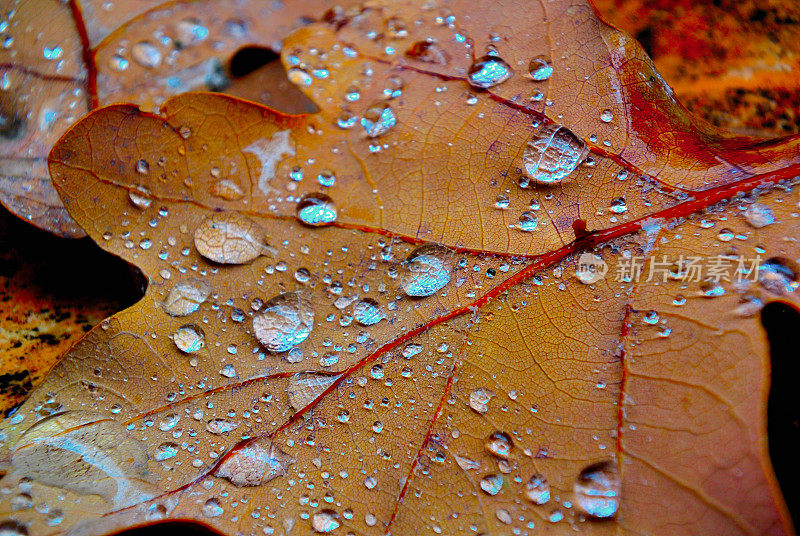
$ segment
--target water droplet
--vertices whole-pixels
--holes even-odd
[[[378,103],[368,108],[361,120],[361,125],[364,129],[368,137],[373,138],[384,134],[396,125],[396,118],[390,106],[386,103]]]
[[[611,461],[605,461],[590,465],[581,471],[574,485],[574,494],[579,505],[588,515],[599,518],[607,518],[615,515],[619,506],[621,486],[621,481],[616,463]]]
[[[214,473],[215,476],[227,479],[236,486],[257,486],[268,482],[286,473],[288,466],[294,463],[294,459],[274,445],[269,438],[260,438],[254,441],[246,443],[227,455]]]
[[[211,433],[217,435],[227,433],[233,430],[239,426],[239,423],[225,419],[210,419],[206,424],[206,430]]]
[[[155,460],[160,461],[164,461],[171,458],[175,457],[177,455],[179,448],[177,444],[173,442],[164,442],[159,445],[156,449],[153,456]]]
[[[301,87],[310,86],[313,82],[313,77],[303,69],[296,67],[292,67],[287,70],[287,78],[294,84]]]
[[[508,459],[512,448],[513,448],[513,442],[511,438],[506,432],[496,431],[491,434],[488,441],[485,446],[488,451],[497,456],[504,459]]]
[[[81,411],[64,411],[44,418],[36,422],[19,437],[11,453],[11,464],[15,471],[47,485],[66,489],[82,495],[99,495],[119,509],[153,498],[156,489],[147,481],[147,458],[143,443],[130,437],[124,427],[108,415]]]
[[[495,201],[494,206],[499,209],[507,209],[510,203],[509,196],[505,194],[501,194],[496,197]]]
[[[496,474],[491,474],[482,478],[480,482],[480,486],[482,490],[488,494],[493,496],[500,492],[503,484],[503,476]]]
[[[339,128],[346,129],[352,128],[354,126],[358,123],[358,116],[352,112],[348,110],[342,110],[338,116],[337,115],[336,123]]]
[[[762,228],[770,224],[774,223],[775,219],[774,213],[770,207],[761,203],[754,203],[748,207],[744,214],[746,220],[753,228]]]
[[[534,81],[544,81],[550,78],[553,72],[553,68],[548,57],[540,54],[532,59],[529,64],[529,72]]]
[[[727,242],[733,240],[736,234],[730,229],[725,228],[720,230],[717,236],[717,239],[723,242]]]
[[[449,54],[440,46],[432,40],[416,41],[406,52],[408,56],[423,62],[440,65],[446,65],[449,61]]]
[[[310,301],[302,292],[292,292],[280,295],[268,301],[263,307],[260,313],[253,317],[253,327],[255,336],[270,352],[277,353],[288,351],[294,346],[303,342],[310,334],[314,324],[314,312]]]
[[[544,124],[536,128],[525,146],[523,157],[523,162],[526,173],[533,180],[543,183],[552,183],[559,182],[573,172],[578,165],[585,159],[589,152],[586,144],[571,131],[564,126],[553,124]]]
[[[467,80],[470,85],[477,88],[484,89],[490,88],[503,82],[510,78],[513,73],[511,68],[506,61],[496,56],[487,55],[478,59],[470,66],[467,76]]]
[[[423,346],[419,344],[413,343],[408,343],[403,349],[402,354],[404,358],[409,359],[422,352]]]
[[[357,323],[366,326],[371,326],[381,321],[384,317],[377,302],[368,298],[358,301],[353,307],[353,315]]]
[[[48,60],[52,61],[57,60],[62,57],[63,53],[63,49],[59,46],[55,45],[53,46],[47,46],[43,47],[43,57]]]
[[[168,431],[173,429],[177,424],[180,420],[180,415],[173,413],[163,417],[159,423],[159,429],[162,431]]]
[[[224,511],[218,499],[214,498],[210,498],[203,504],[202,509],[202,513],[207,517],[212,518],[220,516]]]
[[[128,196],[131,203],[138,208],[143,210],[149,208],[152,202],[150,190],[143,186],[138,186],[128,192]]]
[[[761,286],[771,293],[779,295],[785,295],[794,292],[798,287],[798,271],[795,264],[787,259],[780,257],[775,257],[767,260],[758,267],[758,279]]]
[[[564,519],[564,515],[560,509],[556,508],[549,513],[548,520],[552,523],[556,523]]]
[[[518,221],[518,228],[523,231],[528,232],[532,232],[537,228],[538,224],[538,217],[534,212],[530,211],[525,211],[520,214]]]
[[[292,376],[287,390],[290,406],[297,411],[304,408],[309,404],[316,401],[320,395],[334,383],[338,377],[319,374],[307,373],[300,373]]]
[[[525,493],[529,500],[535,504],[540,505],[547,503],[550,499],[550,487],[546,478],[542,475],[537,473],[532,475],[526,485],[526,489]]]
[[[27,510],[33,506],[33,499],[29,494],[25,493],[21,493],[14,496],[10,501],[10,505],[12,510],[16,511],[21,510]],[[0,532],[0,536],[2,536],[2,532]]]
[[[178,328],[173,336],[173,340],[177,348],[181,351],[188,354],[196,352],[205,347],[205,335],[202,329],[195,324],[185,324]]]
[[[7,520],[0,522],[0,536],[28,536],[28,531],[26,527],[22,524],[14,520]]]
[[[189,279],[176,284],[169,292],[162,305],[166,313],[171,316],[178,317],[186,316],[196,311],[203,302],[210,296],[211,288],[207,283],[199,279]]]
[[[330,187],[334,185],[336,181],[336,177],[332,171],[326,169],[320,172],[317,177],[318,183],[322,186],[326,187]]]
[[[146,68],[156,68],[160,65],[162,57],[161,53],[155,45],[148,41],[142,41],[133,45],[131,49],[131,56],[135,62]]]
[[[401,39],[408,36],[408,30],[406,22],[402,19],[398,17],[387,18],[384,24],[387,36],[394,39]]]
[[[194,18],[187,18],[178,22],[177,27],[177,35],[178,45],[183,48],[193,45],[207,38],[209,33],[207,28],[202,25],[198,19]]]
[[[241,199],[244,195],[244,192],[240,186],[235,182],[228,179],[223,179],[214,183],[211,189],[211,194],[216,197],[229,201]]]
[[[606,109],[601,112],[600,117],[601,121],[607,123],[611,122],[614,118],[614,116],[613,112],[609,109]]]
[[[332,223],[337,219],[337,208],[332,199],[324,193],[310,193],[303,196],[297,205],[296,214],[299,220],[307,225],[314,226],[320,226]]]
[[[488,409],[488,404],[495,395],[493,391],[483,388],[473,390],[470,394],[469,405],[475,411],[479,413],[486,413]]]
[[[223,377],[230,378],[235,378],[237,375],[235,368],[232,364],[226,364],[221,368],[219,372]]]
[[[451,278],[449,260],[451,253],[448,249],[437,245],[427,245],[416,249],[403,264],[404,273],[401,282],[402,289],[410,297],[421,297],[430,296],[447,285]]]
[[[624,197],[619,197],[612,200],[610,207],[611,212],[618,214],[627,212],[628,208],[626,204],[626,201]]]
[[[334,512],[330,510],[322,510],[322,511],[315,513],[312,518],[312,527],[316,533],[328,533],[333,531],[338,528],[341,524],[335,519],[339,516]]]
[[[194,232],[194,243],[197,250],[206,259],[223,264],[245,264],[266,253],[275,252],[266,245],[266,239],[262,228],[250,218],[235,212],[218,212],[207,216]]]
[[[295,280],[301,283],[307,283],[310,279],[310,270],[301,267],[296,270],[294,276]]]
[[[463,456],[457,455],[456,454],[455,458],[458,465],[464,470],[475,470],[481,467],[480,463],[472,460]]]

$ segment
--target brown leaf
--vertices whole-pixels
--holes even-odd
[[[104,3],[87,0],[66,3],[49,0],[35,0],[20,5],[10,13],[3,33],[4,45],[0,50],[0,73],[3,89],[0,105],[0,140],[4,141],[0,157],[0,202],[13,212],[37,226],[64,237],[83,237],[83,232],[68,215],[53,189],[46,165],[47,154],[64,131],[89,110],[113,102],[133,102],[148,110],[154,109],[171,96],[189,90],[225,91],[232,84],[226,65],[240,48],[254,44],[279,50],[281,40],[292,30],[324,11],[325,2],[280,3],[252,2],[224,6],[217,0],[169,2],[157,1],[116,2],[111,10]],[[264,103],[281,106],[289,99],[272,95],[285,85],[283,71],[273,68],[259,78],[270,82],[256,95],[239,81],[230,88],[232,94],[266,99]],[[285,108],[287,112],[297,111],[297,103]]]
[[[767,299],[796,300],[799,272],[794,234],[798,142],[730,137],[687,115],[636,43],[598,20],[589,4],[552,3],[500,9],[474,2],[436,8],[427,3],[378,2],[332,11],[324,22],[297,30],[284,42],[283,63],[320,109],[314,115],[290,116],[225,96],[190,92],[163,103],[158,116],[124,104],[98,109],[69,130],[50,154],[50,170],[67,208],[99,244],[142,268],[150,283],[145,299],[88,334],[4,427],[8,494],[0,502],[3,516],[37,535],[74,530],[97,535],[162,519],[198,519],[224,533],[466,533],[791,534],[793,529],[769,463],[764,417],[769,378],[766,341],[755,314]],[[20,507],[19,492],[64,512],[58,524],[38,509]],[[42,460],[45,448],[66,469],[59,472]],[[51,415],[46,397],[58,399],[64,411]],[[78,469],[99,484],[90,490]],[[727,279],[714,279],[727,261]]]

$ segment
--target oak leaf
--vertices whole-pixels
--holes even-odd
[[[769,379],[767,343],[755,314],[769,299],[795,302],[798,277],[793,180],[800,170],[798,140],[766,140],[732,136],[689,117],[636,43],[599,20],[589,4],[565,2],[503,6],[487,2],[373,2],[335,9],[326,21],[298,29],[282,45],[283,64],[320,109],[316,114],[291,116],[220,94],[190,93],[171,98],[156,115],[125,104],[94,111],[70,129],[50,153],[50,172],[69,212],[97,243],[141,268],[150,282],[145,298],[86,335],[19,411],[3,424],[6,490],[0,509],[8,526],[34,534],[63,533],[100,534],[164,519],[197,520],[224,533],[517,534],[791,534],[793,529],[768,459],[764,418]]]

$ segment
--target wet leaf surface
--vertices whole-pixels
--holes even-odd
[[[286,89],[286,74],[277,66],[250,76],[251,82],[233,78],[228,65],[240,49],[254,44],[280,51],[280,42],[290,31],[312,20],[306,16],[324,12],[325,2],[281,3],[257,1],[223,6],[216,0],[196,2],[131,1],[111,4],[89,0],[66,2],[39,0],[21,3],[3,14],[0,55],[0,202],[14,213],[41,228],[66,237],[81,237],[84,233],[66,211],[52,186],[46,163],[48,153],[60,136],[89,110],[114,102],[133,102],[151,111],[171,96],[190,90],[225,91],[262,102],[290,112],[307,111],[308,103],[294,99],[294,104],[281,108],[298,92]]]
[[[126,104],[99,109],[75,125],[50,154],[50,171],[69,212],[101,246],[142,268],[150,284],[143,300],[89,332],[17,413],[3,423],[6,495],[0,503],[3,519],[34,534],[63,533],[101,534],[161,520],[198,519],[223,533],[518,534],[791,534],[792,526],[770,465],[766,442],[766,400],[769,388],[768,345],[757,314],[765,302],[782,300],[795,304],[799,273],[796,242],[798,141],[732,137],[688,116],[635,42],[600,22],[589,4],[551,3],[510,10],[457,2],[445,7],[392,2],[348,7],[291,34],[281,55],[290,77],[314,101],[320,112],[292,117],[231,97],[193,92],[169,99],[155,115]]]

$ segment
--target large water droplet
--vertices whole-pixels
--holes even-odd
[[[176,456],[180,447],[176,443],[172,442],[164,442],[159,445],[156,449],[153,456],[155,460],[160,461],[164,461],[172,458]]]
[[[227,433],[233,430],[238,427],[239,423],[225,419],[210,419],[206,424],[206,430],[211,433],[217,435]]]
[[[503,476],[496,474],[491,474],[482,478],[480,482],[480,486],[482,490],[488,494],[493,496],[500,492],[503,484]]]
[[[574,485],[574,494],[579,505],[588,515],[599,518],[606,518],[614,516],[619,506],[621,486],[621,481],[616,463],[612,461],[605,461],[590,465],[581,471]]]
[[[746,220],[753,228],[762,228],[770,224],[774,223],[775,219],[774,213],[770,207],[761,203],[754,203],[748,207],[744,214]]]
[[[381,321],[384,317],[377,302],[369,298],[358,301],[353,307],[353,318],[360,324],[366,326],[371,326]]]
[[[525,211],[520,214],[518,219],[518,223],[517,227],[521,230],[527,232],[531,232],[535,230],[538,226],[538,216],[534,212],[530,211]]]
[[[531,60],[529,64],[529,72],[534,81],[544,81],[550,78],[553,72],[553,68],[548,58],[543,55],[539,55]]]
[[[227,479],[236,486],[258,486],[285,474],[288,466],[295,461],[290,455],[280,450],[269,438],[261,438],[237,448],[227,456],[214,473],[215,476]]]
[[[241,214],[234,212],[218,212],[207,216],[194,232],[194,243],[197,250],[202,256],[212,261],[223,264],[245,264],[266,253],[274,253],[274,250],[267,245],[263,229],[251,219]]]
[[[201,41],[207,38],[209,33],[207,28],[203,26],[199,20],[195,18],[187,18],[178,22],[177,27],[177,37],[179,46],[185,48]]]
[[[390,106],[386,103],[378,103],[368,108],[365,112],[361,120],[361,125],[364,129],[368,137],[372,138],[377,137],[387,132],[396,125],[396,118]]]
[[[151,191],[147,188],[143,186],[138,186],[129,191],[128,196],[131,203],[138,208],[143,210],[148,208],[152,204]]]
[[[28,536],[28,531],[26,527],[22,524],[14,520],[7,520],[0,522],[0,536]]]
[[[320,226],[332,223],[337,219],[337,210],[336,206],[331,198],[325,194],[321,193],[308,193],[298,202],[296,212],[297,217],[301,222],[311,226]]]
[[[452,253],[442,246],[428,245],[416,249],[403,264],[404,273],[401,282],[402,289],[408,296],[417,297],[429,296],[441,289],[449,282],[451,276],[449,262]]]
[[[526,484],[526,489],[525,493],[529,500],[535,504],[540,505],[547,503],[550,499],[550,487],[546,478],[540,474],[533,474]]]
[[[105,415],[81,411],[67,411],[46,417],[38,421],[22,434],[14,446],[11,455],[11,464],[15,470],[44,484],[61,488],[83,495],[98,495],[112,503],[115,507],[122,508],[150,499],[155,495],[155,489],[147,480],[147,459],[143,443],[130,437],[122,425]]]
[[[220,516],[224,511],[218,499],[214,498],[210,498],[203,504],[202,509],[202,513],[207,517],[212,518]]]
[[[507,80],[512,74],[512,69],[504,60],[496,56],[487,55],[480,58],[473,63],[470,67],[467,76],[468,83],[474,87],[484,89],[497,85]]]
[[[543,124],[536,128],[525,146],[523,156],[523,163],[525,171],[530,178],[538,182],[547,184],[559,182],[575,170],[578,165],[585,159],[589,152],[586,144],[571,131],[562,125],[552,124]]]
[[[180,351],[188,354],[196,352],[205,347],[205,335],[202,329],[195,324],[186,324],[179,327],[173,335],[173,340],[176,346]]]
[[[189,279],[176,284],[169,292],[162,305],[165,311],[170,315],[176,317],[186,316],[197,310],[202,303],[210,296],[211,288],[206,282],[199,279]]]
[[[307,339],[313,328],[314,322],[314,312],[310,300],[301,292],[292,292],[280,295],[270,300],[262,307],[261,312],[253,317],[253,329],[256,337],[270,352],[277,353],[284,352]]]
[[[161,62],[162,56],[159,50],[155,45],[148,41],[142,41],[133,45],[131,49],[131,57],[140,65],[147,68],[155,68],[159,66]]]
[[[301,410],[313,402],[337,380],[338,376],[327,375],[308,373],[300,373],[295,375],[290,379],[289,386],[287,390],[290,406],[297,411]]]
[[[488,404],[495,395],[493,391],[483,388],[473,390],[470,394],[469,405],[475,411],[479,413],[486,413],[488,409]]]
[[[341,525],[337,520],[338,515],[334,512],[330,510],[323,510],[314,514],[312,520],[312,527],[316,533],[328,533],[333,531]]]
[[[513,447],[513,442],[511,438],[507,433],[500,431],[496,431],[491,434],[488,441],[485,446],[488,451],[501,458],[506,459],[510,456],[511,450]]]
[[[795,264],[787,259],[780,257],[773,257],[762,263],[758,268],[758,279],[761,286],[773,294],[784,295],[794,292],[798,287],[798,272]]]

